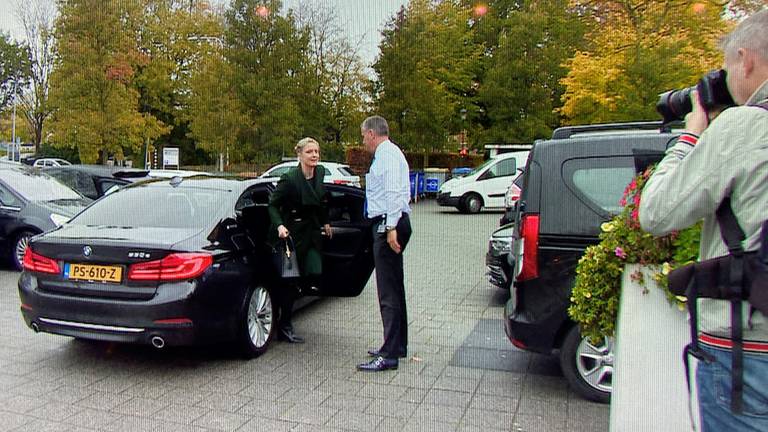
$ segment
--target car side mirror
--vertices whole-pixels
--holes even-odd
[[[120,189],[120,186],[116,185],[112,185],[106,192],[105,190],[104,196],[108,195],[117,191]]]

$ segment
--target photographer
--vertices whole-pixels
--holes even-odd
[[[697,92],[692,93],[693,111],[686,116],[686,128],[676,144],[669,149],[644,188],[639,213],[642,229],[655,235],[661,235],[690,226],[703,219],[699,260],[705,260],[729,254],[716,217],[716,212],[724,200],[730,199],[731,208],[747,239],[741,244],[746,251],[760,249],[760,226],[768,217],[768,108],[754,106],[768,103],[768,10],[763,10],[742,21],[720,44],[724,53],[727,88],[737,106],[719,113],[707,113],[700,103]],[[694,304],[695,315],[689,318],[698,325],[698,342],[693,344],[700,360],[695,375],[703,431],[768,431],[768,318],[745,301],[699,298]]]

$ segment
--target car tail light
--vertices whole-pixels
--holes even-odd
[[[351,181],[342,179],[334,179],[333,182],[333,184],[337,184],[346,185],[351,184]]]
[[[203,253],[175,253],[167,256],[162,259],[134,264],[129,267],[128,276],[128,280],[143,281],[162,281],[179,280],[195,278],[201,274],[212,265],[213,259],[212,255]]]
[[[528,214],[521,217],[521,238],[523,243],[522,248],[522,261],[521,270],[517,277],[517,281],[524,281],[538,277],[538,255],[539,225],[539,215],[532,215]]]
[[[60,269],[56,260],[46,257],[35,252],[29,247],[27,247],[22,263],[24,270],[34,272],[52,274],[56,274],[60,273]]]

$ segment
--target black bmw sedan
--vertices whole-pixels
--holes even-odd
[[[266,242],[269,220],[267,205],[273,185],[269,180],[207,177],[176,177],[132,184],[102,198],[62,227],[32,240],[24,258],[24,270],[18,282],[23,318],[32,330],[81,338],[147,344],[157,347],[227,341],[238,343],[249,358],[265,352],[274,332],[272,293],[281,286],[270,258],[271,249]],[[364,192],[358,188],[327,184],[329,192],[329,214],[334,235],[324,240],[323,257],[324,275],[317,296],[356,296],[362,291],[373,270],[370,224],[363,216]]]

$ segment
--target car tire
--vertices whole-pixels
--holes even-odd
[[[463,207],[465,210],[465,212],[470,214],[479,213],[482,208],[483,204],[482,197],[475,193],[470,193],[465,195],[463,199]]]
[[[600,403],[609,403],[611,392],[613,368],[613,338],[604,338],[600,344],[592,344],[588,339],[581,336],[578,326],[573,326],[566,336],[560,351],[560,363],[562,371],[572,389],[583,398]]]
[[[37,233],[26,230],[18,233],[14,238],[14,240],[11,245],[10,256],[13,266],[19,271],[23,270],[23,256],[29,243],[29,239]]]
[[[262,285],[258,285],[250,288],[247,292],[241,317],[239,324],[239,342],[241,351],[245,358],[255,358],[267,351],[269,345],[275,334],[276,328],[276,317],[271,292],[267,288]]]

